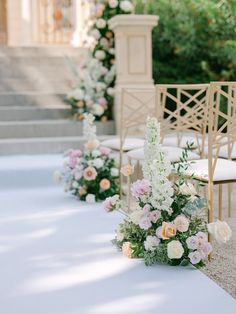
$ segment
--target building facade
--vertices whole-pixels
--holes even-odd
[[[35,46],[64,45],[78,47],[84,46],[87,40],[86,35],[88,27],[90,12],[90,5],[91,1],[87,0],[0,0],[0,45],[5,45],[14,47]]]

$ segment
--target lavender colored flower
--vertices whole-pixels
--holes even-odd
[[[143,211],[146,215],[149,211],[150,213],[151,208],[152,207],[148,204],[147,204],[143,207]]]
[[[141,229],[148,230],[152,225],[149,219],[147,219],[149,218],[145,216],[139,221],[139,225]]]
[[[142,195],[147,194],[151,192],[151,188],[150,183],[148,180],[144,179],[140,180],[138,180],[132,184],[131,191],[132,191],[132,195],[137,199],[142,196]]]
[[[188,248],[193,250],[197,249],[199,245],[199,241],[198,237],[194,236],[190,236],[192,237],[189,237],[186,241]]]
[[[157,221],[161,216],[161,215],[160,211],[156,210],[155,210],[151,212],[151,221],[154,223],[158,222]]]
[[[195,251],[190,253],[189,253],[188,257],[189,257],[191,264],[195,265],[196,264],[197,264],[201,261],[202,257],[200,253],[201,252]]]

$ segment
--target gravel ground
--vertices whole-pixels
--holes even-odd
[[[235,298],[236,298],[236,218],[229,218],[231,219],[226,219],[232,230],[233,234],[231,240],[225,245],[220,245],[216,243],[213,244],[213,254],[211,262],[206,265],[202,270],[203,272],[223,288]]]

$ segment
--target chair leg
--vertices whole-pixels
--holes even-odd
[[[230,182],[227,187],[228,189],[228,217],[231,217],[232,199],[232,185]]]
[[[130,212],[131,198],[131,179],[128,175],[127,180],[127,198],[128,212]],[[128,162],[131,166],[132,162],[131,158],[128,158]]]
[[[214,213],[213,198],[213,183],[210,183],[209,181],[208,186],[208,223],[214,222],[213,221],[214,217]],[[208,234],[209,243],[210,242],[212,242],[212,238],[210,234]]]
[[[218,189],[218,219],[221,220],[222,220],[222,184],[219,184]]]

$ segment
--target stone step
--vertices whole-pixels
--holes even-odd
[[[66,94],[60,91],[60,92],[51,94],[53,93],[39,92],[41,93],[27,91],[27,92],[23,93],[11,92],[0,92],[0,107],[3,106],[28,106],[26,107],[32,106],[36,106],[41,108],[44,107],[63,105],[64,104],[63,100],[65,99],[66,95]]]
[[[55,46],[33,47],[13,47],[1,46],[0,49],[0,58],[7,57],[43,57],[41,56],[50,57],[60,57],[66,55],[71,57],[84,56],[87,54],[88,50],[89,49],[80,47],[79,48],[68,46]]]
[[[72,80],[57,78],[57,75],[55,79],[51,80],[47,79],[47,76],[43,77],[40,77],[36,79],[28,79],[12,78],[8,79],[6,78],[0,79],[0,92],[5,93],[3,92],[8,92],[20,93],[22,94],[29,91],[37,92],[56,93],[63,92],[61,93],[66,93],[71,90],[72,86]]]
[[[30,138],[0,139],[0,155],[24,155],[47,154],[52,154],[56,153],[60,154],[71,148],[78,148],[82,149],[84,146],[84,138],[81,136],[75,136],[71,137],[64,137]],[[98,136],[101,141],[110,137],[106,135]]]
[[[9,106],[0,106],[0,122],[3,121],[14,121],[35,120],[56,119],[62,119],[69,118],[71,115],[71,111],[69,107],[70,106],[63,105],[61,107],[59,106],[40,108],[35,107],[19,106],[13,106],[9,108]]]
[[[83,123],[77,121],[61,119],[59,120],[38,120],[32,121],[6,121],[0,122],[0,138],[4,139],[11,138],[19,138],[52,137],[73,136],[77,136],[82,135],[83,129]],[[97,127],[97,134],[99,135],[104,134],[111,135],[115,134],[115,126],[114,121],[108,121],[107,123],[103,123],[99,122],[96,123]]]

